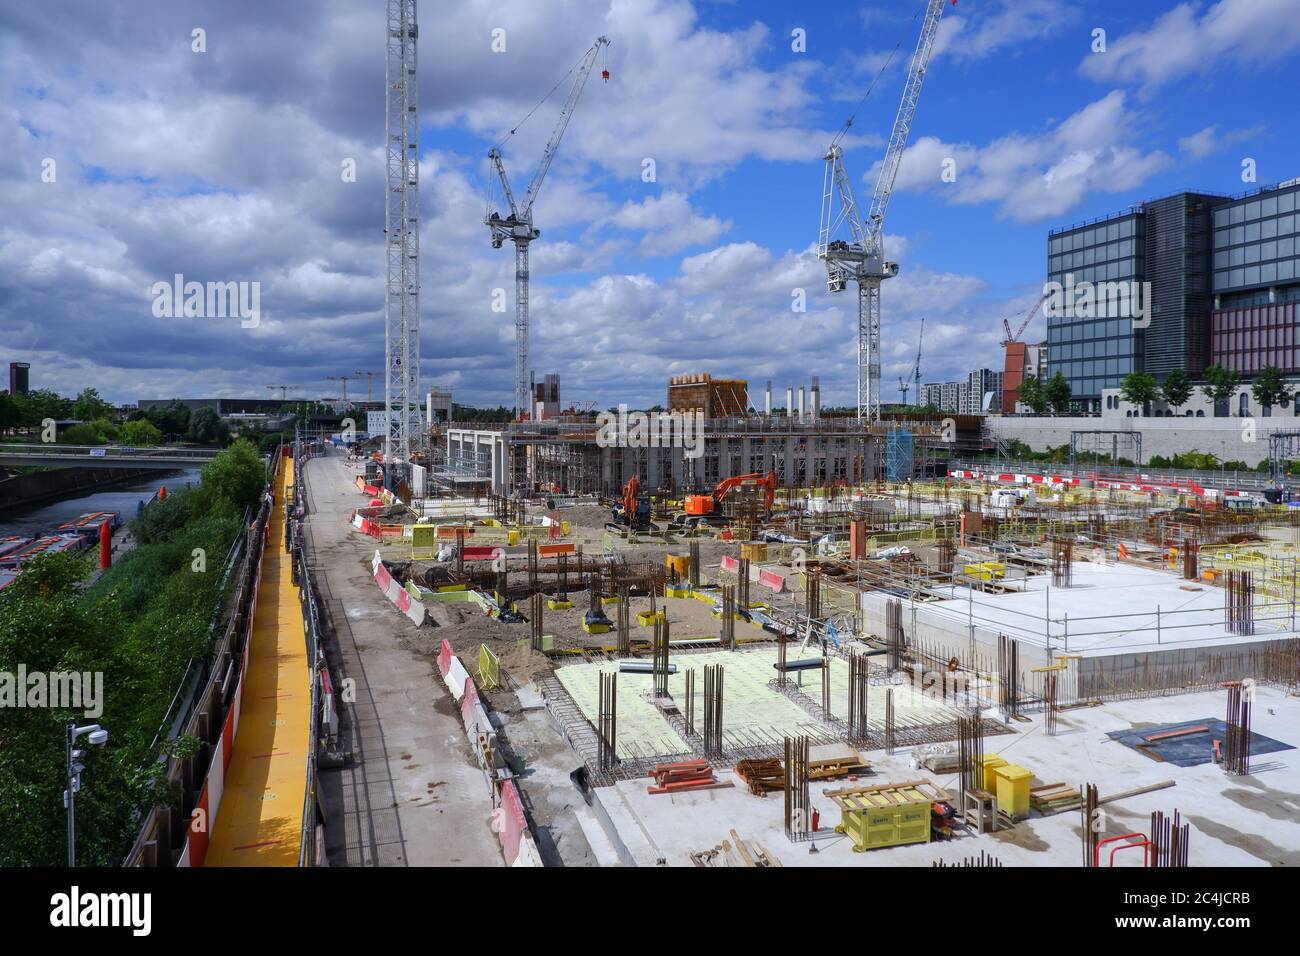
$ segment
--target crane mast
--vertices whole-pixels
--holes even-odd
[[[418,153],[417,0],[388,0],[386,54],[386,216],[385,223],[387,268],[385,310],[385,409],[388,418],[384,449],[387,476],[400,477],[399,473],[410,460],[412,434],[418,432],[418,412],[412,414],[412,398],[418,407],[419,381],[419,158]]]
[[[540,236],[540,231],[533,226],[533,206],[600,51],[611,42],[602,35],[581,58],[576,69],[577,75],[544,151],[536,173],[524,196],[522,206],[517,204],[505,170],[500,150],[495,147],[488,153],[494,172],[499,180],[509,213],[504,218],[499,212],[490,209],[484,221],[490,230],[493,248],[500,248],[506,240],[514,242],[516,254],[516,303],[515,410],[518,419],[531,409],[529,390],[529,244]]]
[[[902,97],[865,221],[861,220],[844,165],[841,142],[849,126],[841,130],[824,155],[825,169],[817,255],[826,263],[829,292],[842,292],[852,280],[858,286],[857,374],[857,417],[860,422],[875,421],[880,417],[881,388],[880,341],[880,282],[898,274],[898,265],[884,260],[883,225],[902,155],[906,147],[943,9],[944,0],[928,0],[915,52],[912,56]],[[848,242],[831,238],[840,225],[847,225],[851,236]]]

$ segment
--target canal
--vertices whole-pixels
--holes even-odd
[[[199,482],[200,468],[192,468],[173,472],[161,472],[156,476],[75,497],[41,505],[0,516],[0,538],[12,535],[33,536],[51,532],[59,525],[88,512],[103,511],[119,511],[126,522],[136,515],[138,502],[148,500],[161,484],[173,490]]]

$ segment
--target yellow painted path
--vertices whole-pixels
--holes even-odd
[[[293,461],[283,459],[265,548],[240,717],[231,759],[204,866],[297,866],[299,858],[310,728],[311,690],[301,606],[291,575],[291,556],[284,551],[287,487],[292,483]]]

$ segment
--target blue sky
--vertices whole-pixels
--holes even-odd
[[[665,0],[465,0],[421,6],[423,380],[452,385],[458,401],[493,405],[511,400],[513,367],[512,317],[489,309],[493,289],[513,290],[511,251],[491,249],[483,222],[488,149],[604,32],[611,80],[591,79],[535,209],[543,237],[533,247],[534,370],[561,372],[563,400],[661,402],[666,376],[692,370],[792,385],[819,374],[828,404],[849,403],[853,378],[853,295],[829,297],[814,253],[824,149],[901,39],[900,50],[856,115],[846,163],[865,207],[919,26],[920,0],[890,0],[797,10],[790,3]],[[382,3],[266,4],[144,2],[110,15],[97,4],[66,3],[60,29],[22,9],[0,13],[0,288],[0,361],[32,360],[34,383],[70,391],[85,382],[122,401],[168,394],[264,394],[267,383],[293,383],[304,398],[335,389],[324,378],[382,364]],[[1185,188],[1230,193],[1297,176],[1294,92],[1300,85],[1300,0],[1221,0],[1213,3],[963,0],[948,7],[885,228],[888,252],[903,269],[883,290],[885,399],[913,362],[920,317],[927,317],[923,380],[942,381],[1000,361],[1001,319],[1028,309],[1043,281],[1046,230]],[[259,280],[268,317],[260,326],[154,319],[141,290],[178,272],[202,280]],[[505,148],[515,192],[524,192],[565,90],[561,88]],[[59,184],[38,181],[45,157],[60,161]],[[338,164],[356,158],[358,182],[340,183]],[[807,289],[808,312],[790,312],[793,289]],[[207,51],[189,49],[194,26],[207,30]],[[656,159],[657,182],[641,182],[643,158]],[[506,52],[490,50],[492,29],[506,30]],[[940,182],[940,164],[956,161],[956,182]],[[791,50],[793,29],[805,30],[806,53]],[[1255,161],[1257,183],[1242,182],[1245,158]],[[1105,52],[1091,52],[1097,30],[1105,30]]]

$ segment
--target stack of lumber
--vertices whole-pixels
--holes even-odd
[[[1063,783],[1057,783],[1030,788],[1030,807],[1044,816],[1079,808],[1081,799],[1080,790]]]
[[[718,845],[708,849],[691,853],[690,858],[696,867],[748,867],[757,868],[782,866],[779,860],[759,841],[745,841],[740,838],[734,827],[730,832],[734,844],[730,841],[725,839]]]
[[[809,747],[808,774],[809,780],[829,780],[869,773],[869,765],[857,750],[842,744],[829,744]]]
[[[738,761],[735,768],[737,773],[746,783],[751,793],[762,797],[769,791],[784,790],[784,773],[782,761],[775,759],[746,759]]]
[[[701,759],[674,763],[658,764],[651,775],[655,781],[655,785],[647,788],[647,793],[652,794],[672,793],[706,789],[729,788],[735,785],[730,781],[717,781],[710,766],[707,761]]]

